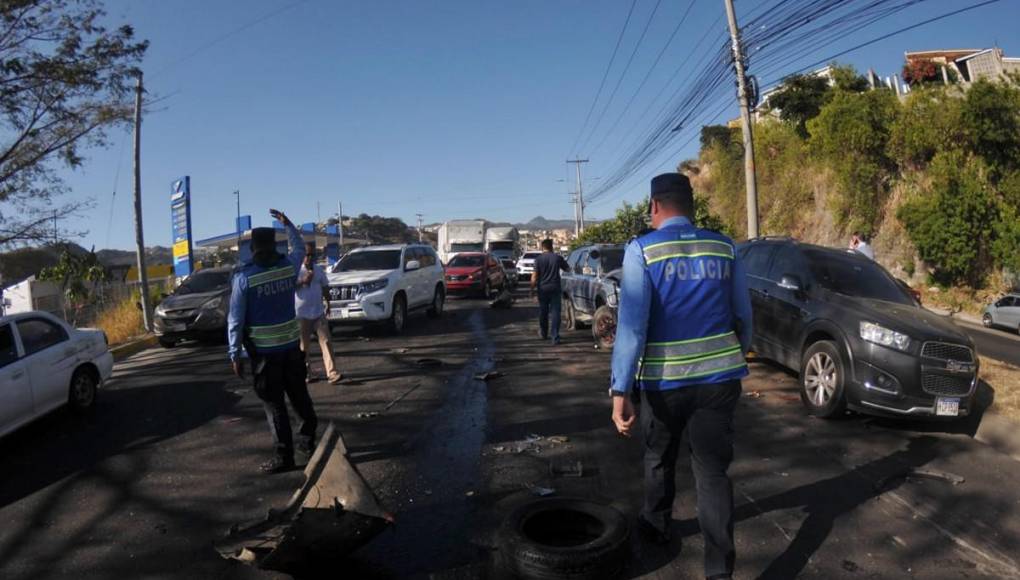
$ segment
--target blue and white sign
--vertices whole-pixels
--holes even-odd
[[[175,276],[180,277],[188,276],[192,272],[193,266],[190,205],[190,176],[185,176],[172,182],[171,201],[172,245],[173,264]]]

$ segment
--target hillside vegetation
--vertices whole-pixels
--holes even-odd
[[[1020,271],[1020,90],[1015,82],[976,82],[965,91],[958,86],[918,86],[902,100],[889,90],[870,90],[851,68],[840,66],[834,87],[795,79],[770,102],[789,108],[754,125],[762,235],[790,235],[814,243],[842,247],[853,230],[871,236],[877,259],[897,275],[944,295],[937,301],[976,302],[1005,289]],[[742,147],[739,129],[711,125],[703,129],[699,159],[681,164],[711,209],[738,238],[747,236]]]

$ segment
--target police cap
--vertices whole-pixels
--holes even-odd
[[[693,201],[693,190],[688,177],[680,173],[671,172],[661,174],[653,178],[651,182],[651,197],[669,196],[680,201]]]
[[[263,227],[252,228],[251,235],[251,239],[253,247],[260,248],[275,247],[276,237],[276,233],[273,228]]]

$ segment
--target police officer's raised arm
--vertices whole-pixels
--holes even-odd
[[[227,331],[228,335],[228,354],[233,365],[235,373],[241,376],[240,363],[246,308],[246,278],[235,272],[232,282],[232,288],[229,305]]]
[[[296,272],[300,267],[305,255],[304,244],[303,238],[294,224],[284,213],[274,209],[270,209],[270,214],[284,225],[287,233],[289,249],[288,259],[294,267]]]
[[[731,306],[736,326],[736,330],[744,355],[750,350],[753,333],[753,321],[751,301],[744,268],[739,257],[735,255],[733,261],[733,284],[731,302]]]

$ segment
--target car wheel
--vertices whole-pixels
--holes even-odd
[[[406,300],[403,294],[399,294],[394,298],[391,316],[389,322],[389,329],[392,334],[399,334],[403,331],[406,321],[407,311]]]
[[[844,385],[846,380],[844,366],[837,344],[832,341],[819,341],[810,346],[804,354],[801,366],[801,398],[803,403],[813,415],[825,418],[841,416],[845,410],[846,404]]]
[[[442,286],[440,285],[436,287],[433,300],[431,305],[427,311],[427,315],[432,318],[437,318],[441,317],[444,307],[445,297],[445,293]]]
[[[572,331],[577,330],[578,326],[576,315],[572,302],[566,295],[563,299],[561,322],[561,325],[564,330]]]
[[[982,323],[984,327],[988,328],[992,327],[993,323],[993,320],[990,314],[986,313],[982,316]]]
[[[73,374],[69,388],[69,393],[68,398],[69,406],[73,411],[78,413],[85,412],[94,407],[98,393],[98,379],[92,370],[85,368],[80,368]]]
[[[514,575],[521,578],[587,580],[616,578],[622,570],[626,554],[629,528],[625,517],[616,509],[580,499],[564,498],[552,498],[531,502],[514,510],[501,527],[499,545],[504,566]]]
[[[174,339],[163,337],[158,337],[158,343],[164,348],[173,348],[178,342]]]
[[[488,280],[486,280],[483,287],[481,298],[488,299],[491,295],[491,282]]]
[[[595,343],[600,349],[612,349],[615,339],[616,329],[617,323],[615,311],[607,305],[601,305],[594,314],[592,325],[592,332]]]

